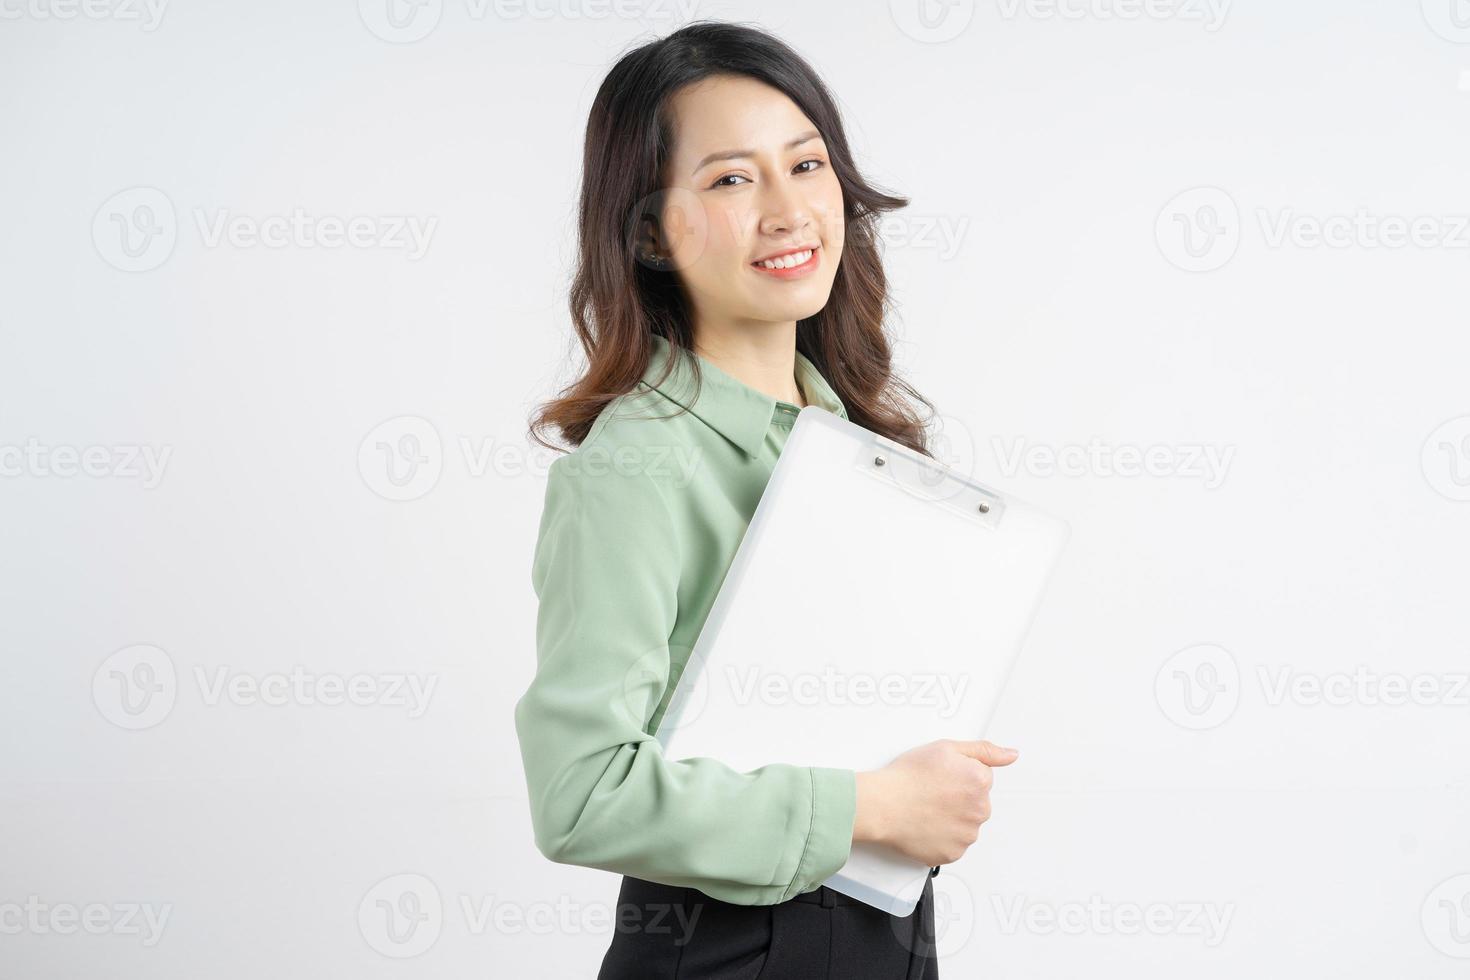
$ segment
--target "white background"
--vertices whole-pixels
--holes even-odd
[[[66,5],[65,0],[0,0],[0,464],[0,974],[9,977],[590,977],[610,939],[616,875],[549,864],[534,849],[511,711],[535,664],[530,559],[549,455],[526,444],[526,415],[573,372],[566,306],[582,125],[597,84],[619,53],[693,15],[765,23],[809,57],[839,97],[861,165],[913,204],[884,225],[900,368],[940,408],[950,461],[1071,521],[1073,538],[991,734],[1023,753],[998,779],[994,818],[969,856],[937,877],[944,977],[1461,977],[1470,963],[1470,619],[1470,343],[1464,294],[1470,268],[1470,10],[1451,1],[1035,2],[914,3],[515,4],[430,0],[390,21],[384,1]],[[366,704],[325,705],[289,690],[280,704],[216,688],[291,673],[368,684]],[[211,234],[222,219],[245,231],[299,211],[308,222],[366,220],[360,244],[329,247],[329,227],[277,247]],[[413,933],[389,931],[381,899],[401,912],[417,897],[425,916]],[[1158,447],[1153,473],[1120,474],[1115,454]],[[1353,678],[1372,682],[1329,703],[1301,686]],[[1379,682],[1420,684],[1420,703],[1384,703]],[[391,687],[403,678],[428,686],[416,708]],[[1417,219],[1420,240],[1395,247],[1393,226]],[[155,935],[128,905],[168,917]],[[393,227],[428,230],[417,250]],[[1091,446],[1080,467],[1046,467]],[[1133,909],[1155,930],[1118,924]],[[91,935],[67,916],[97,915]]]

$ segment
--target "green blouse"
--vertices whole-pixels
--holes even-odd
[[[814,889],[847,863],[856,811],[855,773],[848,769],[797,766],[776,761],[744,774],[712,758],[666,760],[654,735],[799,410],[743,383],[704,358],[655,336],[653,356],[641,382],[605,407],[582,444],[550,465],[531,576],[539,604],[536,623],[537,671],[513,712],[527,781],[536,847],[554,862],[597,868],[666,884],[696,888],[710,897],[741,905],[772,905]],[[846,409],[809,359],[796,352],[796,379],[806,400],[846,419]],[[676,356],[674,372],[656,388],[651,385],[670,356]],[[698,359],[703,387],[695,394],[693,360]]]

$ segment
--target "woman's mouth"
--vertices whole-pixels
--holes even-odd
[[[821,250],[820,246],[750,264],[756,271],[778,279],[798,279],[811,274],[819,266]]]

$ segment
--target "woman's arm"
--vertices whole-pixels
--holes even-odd
[[[675,624],[681,548],[660,487],[642,469],[591,468],[574,452],[551,465],[531,576],[539,602],[536,628],[537,668],[533,681],[514,709],[529,792],[536,845],[552,861],[602,869],[671,885],[692,886],[719,900],[746,905],[774,904],[815,888],[847,863],[857,816],[857,780],[853,770],[773,764],[743,774],[711,758],[668,761],[647,728],[669,679],[668,640]]]

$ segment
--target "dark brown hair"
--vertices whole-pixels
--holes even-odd
[[[625,54],[606,76],[594,99],[585,133],[578,229],[578,263],[569,294],[573,326],[588,361],[585,373],[535,413],[528,431],[539,444],[560,450],[541,436],[542,429],[556,427],[564,441],[580,446],[606,403],[631,390],[647,369],[655,333],[686,349],[692,348],[692,317],[677,274],[640,263],[630,229],[653,216],[639,213],[656,197],[675,137],[666,108],[671,97],[684,86],[715,75],[748,76],[786,93],[820,132],[843,193],[845,245],[825,308],[796,324],[796,348],[817,367],[843,403],[852,422],[929,455],[923,420],[918,419],[911,401],[934,407],[893,372],[884,318],[889,306],[885,275],[875,236],[878,215],[907,205],[909,199],[885,193],[866,181],[856,168],[836,104],[816,72],[788,45],[760,28],[700,20]]]

